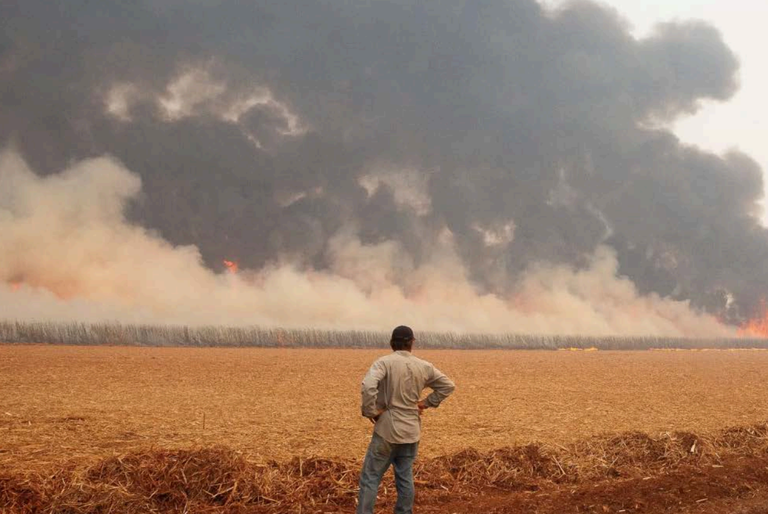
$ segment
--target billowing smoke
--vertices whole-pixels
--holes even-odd
[[[696,335],[728,332],[708,314],[733,323],[754,314],[768,285],[768,238],[760,223],[761,169],[744,154],[715,155],[680,143],[666,127],[678,116],[695,111],[701,99],[726,100],[736,91],[738,62],[713,27],[697,22],[661,25],[648,39],[634,39],[616,13],[586,1],[549,13],[533,0],[443,1],[220,2],[160,0],[122,4],[74,1],[59,9],[39,0],[0,4],[0,143],[7,145],[0,174],[0,297],[6,317],[386,328],[407,319],[416,326],[437,330]],[[226,274],[222,259],[238,260],[243,272]]]
[[[216,274],[204,266],[197,247],[173,247],[157,235],[129,223],[123,214],[127,202],[139,193],[140,179],[113,160],[104,158],[85,161],[44,179],[36,176],[16,154],[6,153],[0,159],[0,184],[5,192],[0,199],[0,226],[3,236],[0,246],[0,281],[10,285],[0,286],[5,315],[20,319],[96,320],[111,319],[145,322],[200,324],[258,324],[276,326],[348,327],[386,329],[395,320],[414,320],[423,328],[480,332],[520,331],[530,333],[725,335],[729,332],[711,317],[694,315],[686,304],[651,296],[639,297],[631,281],[617,278],[614,252],[601,246],[587,267],[578,271],[565,267],[536,267],[528,271],[515,296],[480,295],[466,277],[464,267],[454,252],[454,240],[447,232],[420,266],[395,241],[364,245],[352,226],[341,230],[327,243],[326,271],[313,271],[291,262],[277,262],[258,271]]]

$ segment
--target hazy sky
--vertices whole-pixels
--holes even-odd
[[[768,2],[761,0],[602,0],[602,4],[614,7],[631,25],[635,36],[642,36],[652,31],[657,23],[678,20],[701,19],[715,25],[721,32],[726,43],[737,55],[741,61],[740,78],[741,88],[728,103],[706,102],[697,114],[679,120],[675,126],[675,132],[683,140],[717,152],[737,148],[747,153],[761,164],[764,174],[768,179],[768,149],[764,141],[768,126],[768,100],[764,94],[768,89],[768,69],[765,65],[765,49],[768,45],[768,34],[765,29],[765,22],[768,18]],[[563,4],[566,0],[544,0],[544,5],[555,6]],[[768,225],[768,210],[763,215],[764,224]]]

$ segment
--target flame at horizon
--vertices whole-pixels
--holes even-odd
[[[225,259],[224,258],[223,263],[229,273],[233,274],[237,274],[239,270],[239,265],[237,261],[233,261]]]
[[[738,336],[745,337],[768,338],[768,304],[764,297],[760,302],[760,307],[759,314],[746,321],[738,330]]]

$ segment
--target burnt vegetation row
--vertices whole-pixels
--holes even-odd
[[[327,348],[382,348],[390,335],[384,332],[348,330],[340,331],[305,328],[291,329],[261,327],[148,325],[112,323],[75,323],[0,321],[0,343],[28,344],[148,346],[153,347],[204,347]],[[433,349],[535,349],[546,350],[569,349],[627,350],[668,349],[768,349],[768,340],[753,338],[672,338],[666,337],[529,335],[523,334],[469,334],[426,332],[418,334],[418,347]]]
[[[599,436],[564,447],[531,443],[482,453],[470,448],[454,454],[418,460],[414,470],[421,505],[436,505],[452,499],[477,497],[487,491],[528,493],[528,500],[540,504],[503,512],[680,512],[683,504],[696,505],[703,498],[745,498],[765,484],[768,449],[768,427],[764,424],[728,428],[706,436],[688,432],[664,433],[654,437],[638,432]],[[349,512],[355,507],[360,461],[297,456],[288,462],[253,462],[235,448],[219,447],[169,450],[153,448],[121,455],[75,461],[47,471],[0,470],[0,512],[31,513],[44,512],[74,514],[118,512],[129,514],[150,512],[267,513],[310,513]],[[596,488],[617,482],[631,483],[630,493],[625,499],[608,489],[607,506],[590,497]],[[382,503],[392,506],[394,485],[389,474]],[[560,493],[567,498],[565,505],[545,505]],[[706,490],[697,491],[697,476],[708,482]],[[651,493],[650,504],[638,499]],[[653,505],[671,508],[650,509]],[[756,474],[747,468],[758,468]],[[529,493],[544,493],[537,497]]]

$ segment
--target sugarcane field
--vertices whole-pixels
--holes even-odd
[[[0,514],[768,514],[768,66],[768,0],[0,0]]]

